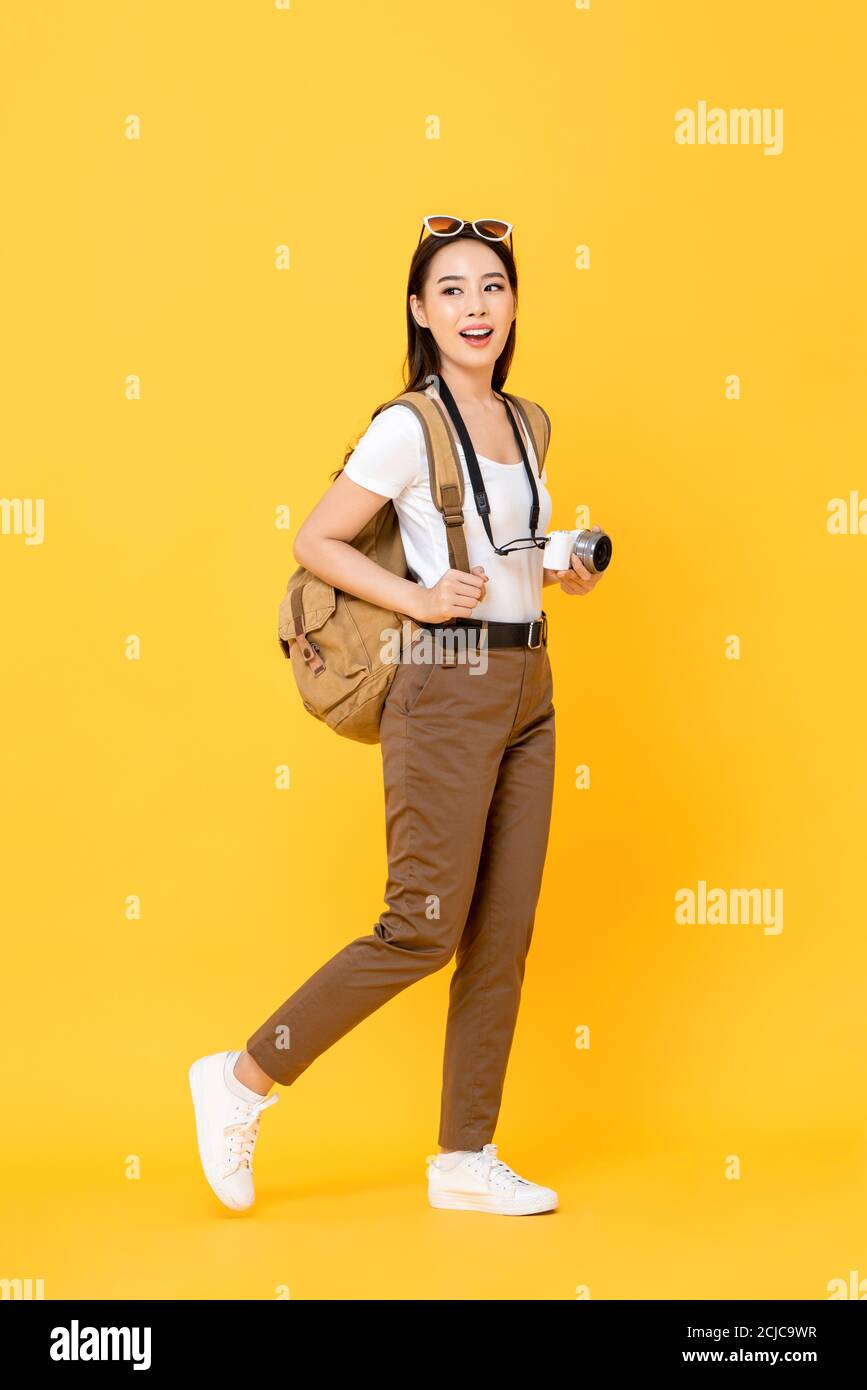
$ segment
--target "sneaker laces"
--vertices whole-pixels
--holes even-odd
[[[483,1146],[480,1151],[468,1153],[464,1157],[471,1159],[478,1159],[482,1174],[486,1182],[490,1182],[492,1174],[496,1179],[509,1185],[513,1188],[520,1184],[530,1186],[529,1180],[524,1179],[518,1175],[502,1160],[496,1157],[497,1145],[491,1143]],[[439,1154],[426,1154],[427,1176],[430,1177],[431,1166],[438,1168]]]
[[[496,1157],[497,1145],[492,1143],[483,1146],[481,1153],[481,1163],[482,1171],[486,1181],[490,1181],[492,1174],[497,1178],[505,1181],[513,1187],[519,1184],[530,1185],[528,1181],[515,1173],[513,1169],[503,1161]]]
[[[228,1142],[227,1160],[224,1175],[229,1176],[243,1166],[252,1171],[253,1152],[258,1134],[261,1111],[279,1101],[279,1093],[257,1102],[248,1102],[236,1097],[236,1112],[241,1117],[223,1128]]]

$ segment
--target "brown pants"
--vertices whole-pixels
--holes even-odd
[[[464,661],[399,665],[384,707],[381,728],[388,857],[387,908],[369,933],[350,942],[301,985],[247,1041],[246,1048],[266,1074],[288,1086],[327,1048],[405,987],[446,965],[455,953],[445,1043],[439,1143],[443,1148],[476,1150],[492,1140],[498,1115],[541,883],[551,815],[555,750],[553,681],[547,646],[487,648],[487,670]]]

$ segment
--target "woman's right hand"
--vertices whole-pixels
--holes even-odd
[[[474,566],[470,573],[454,569],[447,570],[433,587],[427,589],[419,586],[421,612],[415,615],[419,621],[438,623],[447,621],[454,617],[471,617],[472,609],[485,597],[488,578],[483,566]]]

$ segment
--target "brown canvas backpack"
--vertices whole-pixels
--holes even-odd
[[[385,645],[386,630],[405,636],[404,648],[420,629],[416,620],[341,590],[301,566],[291,576],[279,608],[279,643],[289,661],[305,709],[336,732],[361,743],[379,743],[382,709],[400,660]],[[398,404],[413,408],[423,428],[432,497],[446,527],[449,567],[469,572],[470,567],[463,525],[464,479],[452,424],[439,394],[434,389],[402,392],[382,409]],[[350,544],[384,568],[404,578],[413,578],[407,564],[395,507],[389,498]],[[533,442],[540,476],[550,440],[551,421],[540,405],[503,391],[498,393],[511,403]]]

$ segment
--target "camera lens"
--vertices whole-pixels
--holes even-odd
[[[604,532],[582,531],[576,539],[573,550],[585,567],[592,572],[601,573],[610,563],[612,556],[612,543],[610,537]]]
[[[593,552],[593,567],[597,572],[601,572],[607,567],[611,560],[612,556],[612,544],[610,538],[607,534],[601,533],[596,543]]]

